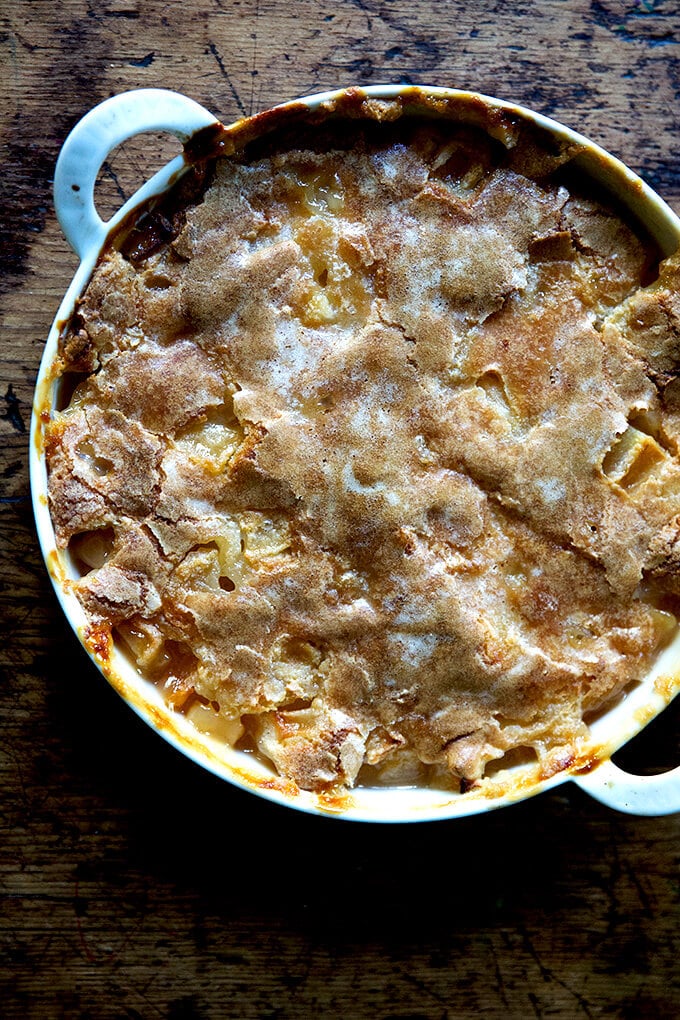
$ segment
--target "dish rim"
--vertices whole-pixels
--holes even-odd
[[[106,224],[97,215],[93,200],[96,175],[106,155],[122,141],[144,131],[170,131],[186,144],[203,129],[222,125],[216,117],[183,95],[165,90],[145,89],[116,95],[93,109],[76,125],[64,144],[55,171],[55,208],[64,233],[81,260],[52,325],[37,378],[30,437],[30,473],[34,515],[41,548],[60,606],[91,660],[134,711],[183,754],[217,776],[269,800],[309,813],[369,822],[416,822],[466,817],[516,803],[571,780],[602,803],[630,813],[655,815],[680,810],[680,767],[658,776],[630,776],[611,762],[611,755],[650,723],[680,690],[680,630],[643,682],[591,724],[591,736],[570,766],[550,777],[538,777],[538,766],[520,766],[503,771],[508,781],[485,780],[481,787],[461,794],[427,788],[357,788],[345,794],[312,794],[277,776],[257,760],[198,732],[186,718],[168,708],[156,686],[143,678],[119,648],[107,648],[65,582],[75,575],[67,551],[58,551],[47,500],[47,474],[43,451],[43,432],[58,386],[54,365],[59,336],[71,316],[110,237],[136,208],[168,190],[193,162],[183,154],[171,161],[140,188]],[[525,107],[474,92],[437,86],[375,85],[337,89],[292,100],[229,125],[226,130],[235,134],[259,122],[267,132],[273,114],[280,118],[304,105],[310,113],[350,95],[365,99],[426,98],[476,103],[541,127],[557,138],[582,148],[577,158],[593,178],[616,194],[659,244],[665,257],[680,247],[680,220],[665,202],[626,165],[584,135]],[[612,180],[622,184],[621,191],[612,187]]]

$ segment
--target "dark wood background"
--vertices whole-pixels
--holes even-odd
[[[32,525],[27,476],[27,436],[33,387],[44,339],[76,263],[56,224],[49,189],[58,148],[71,126],[94,104],[117,91],[146,85],[182,89],[226,120],[299,95],[348,83],[415,82],[467,87],[526,104],[590,135],[637,170],[680,212],[680,10],[677,0],[467,0],[336,0],[332,5],[303,0],[5,0],[0,9],[1,94],[0,243],[2,247],[0,381],[0,598],[2,606],[0,701],[0,1016],[15,1018],[291,1018],[317,1016],[412,1020],[466,1017],[673,1018],[680,1016],[680,816],[641,820],[605,810],[571,787],[478,819],[409,827],[365,826],[299,815],[235,790],[184,760],[134,717],[92,667],[62,619],[44,571]],[[102,171],[101,208],[112,209],[173,146],[146,140],[113,155]],[[632,769],[651,771],[677,764],[680,706],[677,702],[621,756]]]

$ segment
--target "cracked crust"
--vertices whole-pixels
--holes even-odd
[[[454,123],[400,119],[400,109],[384,104],[349,125],[344,121],[300,145],[218,160],[206,193],[178,219],[177,234],[151,253],[138,230],[134,262],[112,247],[101,260],[61,346],[62,368],[86,375],[50,426],[47,446],[50,504],[60,546],[69,546],[83,574],[73,587],[93,622],[114,627],[145,674],[163,687],[172,705],[229,739],[256,749],[299,787],[321,790],[362,782],[469,784],[482,780],[489,763],[525,753],[537,757],[546,775],[567,765],[588,731],[584,718],[641,678],[675,630],[680,504],[677,261],[669,260],[648,287],[651,249],[607,206],[571,188],[559,167],[570,157],[519,129],[499,142],[480,129]]]

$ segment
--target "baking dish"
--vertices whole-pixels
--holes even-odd
[[[680,768],[656,777],[627,776],[611,762],[610,755],[663,709],[680,687],[680,635],[661,655],[647,679],[591,724],[591,739],[564,771],[545,779],[533,765],[514,766],[479,788],[460,795],[434,789],[358,788],[342,796],[307,793],[275,775],[261,762],[197,732],[181,714],[172,711],[152,684],[142,679],[121,650],[110,646],[88,622],[82,608],[64,582],[78,574],[67,552],[58,551],[47,503],[47,481],[43,450],[43,430],[58,394],[54,365],[60,333],[70,318],[110,233],[119,229],[137,207],[168,190],[195,157],[222,129],[216,118],[188,98],[162,90],[142,90],[109,99],[86,116],[70,135],[60,155],[55,175],[55,207],[65,235],[82,261],[52,326],[37,383],[32,429],[31,473],[35,515],[43,553],[63,609],[91,657],[123,697],[150,724],[187,755],[220,776],[271,799],[300,809],[367,821],[417,821],[463,816],[510,804],[568,780],[574,782],[601,801],[619,809],[641,814],[662,814],[680,809]],[[573,162],[585,175],[614,195],[646,228],[665,256],[675,252],[680,242],[680,223],[670,209],[638,178],[621,163],[579,135],[543,117],[497,100],[449,89],[376,86],[306,97],[232,126],[225,133],[253,138],[310,111],[322,112],[341,98],[354,102],[399,99],[406,104],[424,97],[434,106],[452,100],[466,104],[472,123],[480,111],[496,117],[499,131],[514,119],[527,121],[581,150]],[[147,130],[172,132],[184,143],[185,152],[154,176],[107,224],[96,213],[93,194],[97,174],[108,153],[124,140]]]

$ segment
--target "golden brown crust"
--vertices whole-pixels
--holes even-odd
[[[547,770],[562,767],[587,729],[583,718],[643,675],[675,626],[667,595],[678,590],[680,400],[674,390],[678,332],[677,267],[671,259],[647,288],[650,249],[606,206],[562,184],[554,174],[567,157],[513,126],[508,151],[482,131],[447,123],[398,123],[380,133],[357,126],[353,145],[291,147],[252,159],[219,160],[204,200],[187,210],[180,233],[134,266],[115,249],[106,253],[85,294],[60,352],[66,369],[92,372],[49,429],[50,500],[59,542],[70,546],[84,573],[74,588],[92,619],[116,626],[145,673],[163,685],[176,708],[194,699],[225,718],[287,777],[312,790],[373,780],[473,782],[506,753],[529,747]],[[402,107],[372,111],[387,123]]]

